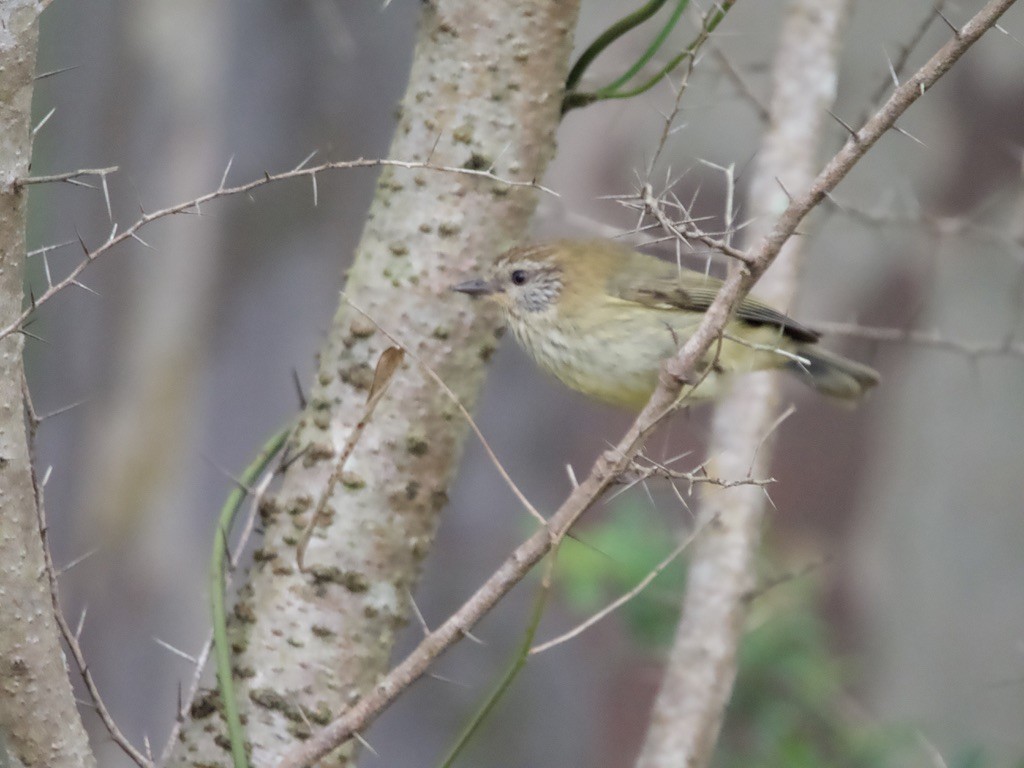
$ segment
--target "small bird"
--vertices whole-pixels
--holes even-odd
[[[661,361],[675,353],[697,327],[723,282],[607,240],[572,240],[568,239],[512,248],[499,256],[487,275],[452,286],[455,291],[492,300],[500,306],[516,339],[538,364],[568,386],[596,400],[634,410],[641,409],[657,386]],[[736,373],[778,368],[790,371],[819,392],[844,401],[855,401],[880,381],[875,370],[815,346],[821,335],[754,298],[745,298],[728,323],[720,344],[713,345],[698,369],[696,387],[684,389],[685,400],[712,399],[723,391],[723,380]]]

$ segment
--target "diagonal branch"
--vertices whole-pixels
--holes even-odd
[[[658,387],[647,405],[614,449],[601,454],[588,476],[549,519],[549,528],[557,536],[568,530],[625,468],[652,432],[672,410],[684,384],[722,331],[734,308],[769,266],[809,212],[834,189],[879,138],[891,128],[899,117],[922,95],[999,19],[1015,0],[992,0],[922,67],[890,96],[886,103],[857,131],[818,175],[808,191],[794,197],[766,237],[754,248],[750,265],[730,275],[695,332],[677,354],[663,365]],[[309,766],[371,723],[403,690],[425,673],[434,660],[458,641],[547,553],[553,540],[547,529],[540,529],[518,546],[490,577],[454,614],[430,634],[353,706],[288,754],[279,764],[280,768]]]

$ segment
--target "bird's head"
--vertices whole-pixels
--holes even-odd
[[[510,315],[522,317],[554,310],[563,292],[566,269],[565,254],[555,242],[542,245],[517,247],[503,253],[484,276],[457,284],[451,289],[473,296],[486,297],[503,307]]]

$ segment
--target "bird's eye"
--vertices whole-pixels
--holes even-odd
[[[513,284],[518,285],[523,285],[527,280],[527,274],[525,270],[517,269],[512,271],[510,276]]]

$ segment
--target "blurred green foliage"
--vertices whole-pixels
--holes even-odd
[[[767,554],[761,581],[771,585],[753,600],[740,652],[738,675],[713,765],[717,768],[870,768],[935,765],[911,727],[879,723],[860,710],[846,688],[855,681],[853,665],[833,650],[827,626],[818,609],[822,579],[814,569],[790,577],[778,575]],[[604,522],[586,528],[578,534],[584,543],[564,546],[559,557],[558,584],[569,607],[583,615],[593,613],[639,583],[675,546],[679,535],[633,504],[616,504]],[[685,579],[685,552],[638,595],[619,609],[618,616],[643,653],[663,653],[672,641]],[[987,768],[994,765],[976,748],[948,760],[948,768]]]

